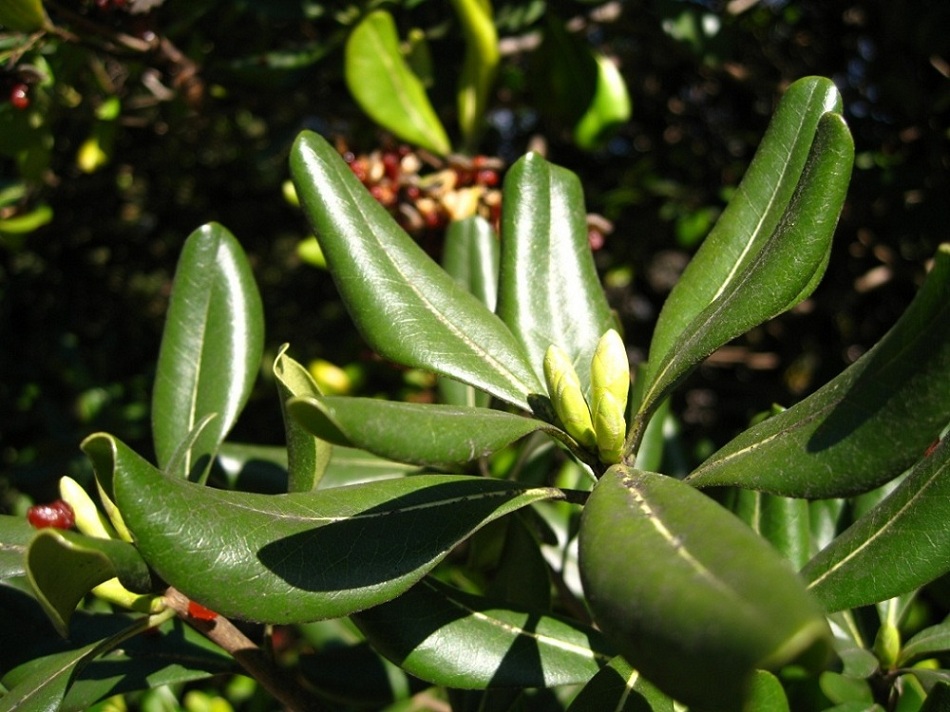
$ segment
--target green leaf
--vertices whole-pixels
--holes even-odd
[[[321,488],[326,489],[339,486],[372,482],[384,479],[393,479],[420,472],[418,467],[382,458],[366,451],[345,447],[337,446],[333,448],[333,453],[326,473],[320,484]]]
[[[289,401],[288,410],[295,420],[312,435],[334,444],[359,448],[398,462],[447,467],[451,465],[465,463],[487,456],[529,434],[540,430],[558,435],[557,429],[539,420],[491,409],[433,404],[407,403],[368,398],[326,396],[294,398]]]
[[[260,365],[263,348],[263,313],[261,300],[245,255],[235,238],[222,226],[212,223],[194,232],[186,242],[179,260],[160,350],[152,404],[152,417],[155,450],[160,467],[166,467],[180,445],[204,417],[216,413],[215,418],[202,432],[178,476],[201,476],[247,400]]]
[[[950,620],[946,620],[942,623],[930,626],[912,637],[902,648],[897,663],[897,667],[906,667],[919,660],[941,653],[950,651]]]
[[[689,481],[697,487],[728,485],[753,488],[796,497],[839,497],[866,491],[890,480],[917,461],[950,419],[950,332],[942,326],[950,319],[950,243],[939,247],[933,268],[917,296],[894,327],[870,350],[837,377],[803,401],[749,429],[718,451],[689,476]]]
[[[332,449],[329,443],[314,437],[304,429],[288,412],[287,401],[296,396],[320,396],[321,392],[306,368],[298,362],[286,355],[286,344],[279,352],[273,368],[281,403],[281,409],[284,420],[287,444],[289,491],[307,491],[316,489],[324,475],[332,453]]]
[[[42,29],[50,28],[51,24],[43,6],[42,0],[0,0],[0,26],[14,32],[32,33]]]
[[[562,498],[561,491],[551,488],[525,488],[503,481],[475,477],[424,475],[309,492],[269,495],[217,490],[163,475],[110,436],[99,435],[98,440],[110,439],[119,455],[114,480],[116,500],[145,560],[165,580],[186,595],[226,616],[272,623],[288,623],[343,616],[394,598],[418,581],[462,541],[485,524],[538,500]]]
[[[597,632],[575,622],[526,609],[518,608],[453,589],[428,577],[392,602],[358,613],[353,619],[375,649],[411,674],[435,684],[460,689],[483,689],[501,687],[549,687],[586,681],[611,659],[613,654]]]
[[[933,580],[950,570],[950,438],[945,438],[935,451],[917,464],[906,479],[881,503],[859,519],[810,561],[801,572],[812,593],[831,611],[874,603],[908,592]]]
[[[342,297],[365,340],[384,357],[405,365],[422,368],[466,382],[518,407],[528,408],[528,395],[543,393],[543,387],[523,349],[506,325],[427,256],[362,185],[332,146],[314,133],[303,132],[294,144],[290,164],[300,200],[313,226]]]
[[[841,112],[841,98],[831,80],[819,77],[807,77],[792,84],[782,99],[738,189],[700,249],[693,258],[664,304],[653,335],[649,353],[652,361],[662,360],[696,317],[732,284],[741,277],[741,270],[766,244],[780,223],[799,184],[821,118],[826,112]]]
[[[377,10],[367,14],[354,29],[346,42],[344,71],[347,86],[360,107],[378,124],[402,139],[441,155],[449,154],[451,145],[442,124],[431,105],[422,84],[412,71],[401,54],[398,34],[392,16],[384,10]]]
[[[590,394],[590,364],[599,339],[615,323],[598,277],[589,245],[582,187],[576,175],[547,161],[536,153],[530,153],[517,161],[506,174],[504,190],[503,232],[498,313],[523,345],[538,379],[544,380],[543,361],[549,345],[556,344],[568,354],[577,370],[584,392]]]
[[[828,80],[812,80],[801,88],[771,122],[776,128],[767,135],[743,184],[664,305],[651,345],[648,381],[630,442],[635,445],[652,409],[691,368],[727,341],[796,305],[812,291],[819,281],[828,261],[831,241],[850,178],[854,149],[849,130],[839,114],[825,112],[837,98]]]
[[[426,683],[411,677],[402,670],[381,656],[365,642],[344,646],[337,645],[327,646],[313,653],[302,653],[297,667],[302,678],[319,691],[320,696],[334,701],[346,709],[400,709],[387,707],[395,701],[404,700],[428,687]]]
[[[616,128],[630,119],[632,108],[631,99],[621,72],[615,63],[608,57],[599,53],[593,53],[597,69],[594,93],[590,103],[574,128],[574,139],[578,146],[586,150],[592,150],[601,146]]]
[[[731,510],[742,520],[791,562],[795,570],[800,570],[807,562],[811,555],[810,546],[811,539],[809,511],[809,504],[806,500],[788,498],[747,490],[737,490]]]
[[[458,82],[458,103],[459,123],[464,142],[471,150],[475,146],[482,127],[491,89],[493,85],[500,56],[497,33],[494,25],[490,0],[451,0],[459,19],[465,39],[465,56]]]
[[[452,222],[447,228],[443,248],[442,265],[446,272],[456,279],[460,285],[477,297],[490,311],[494,311],[497,303],[499,260],[499,241],[489,223],[478,215]],[[444,402],[453,405],[488,407],[491,398],[488,394],[449,378],[439,378],[439,391]]]
[[[868,680],[849,677],[833,671],[826,671],[821,674],[819,679],[821,690],[832,703],[841,704],[859,702],[871,705],[875,699]]]
[[[572,701],[566,712],[674,712],[674,702],[658,690],[629,665],[623,658],[618,656],[614,658],[589,681]]]
[[[59,633],[65,637],[68,633],[69,620],[80,601],[97,585],[115,577],[120,577],[122,585],[140,592],[149,592],[154,585],[147,566],[133,546],[119,540],[98,539],[63,530],[47,528],[38,531],[29,544],[26,559],[26,572],[38,600]]]
[[[32,538],[36,531],[23,516],[0,515],[0,580],[23,575],[25,571],[25,557],[28,543]]]
[[[131,637],[162,621],[159,616],[139,618],[135,623],[119,632],[101,640],[97,640],[74,650],[69,650],[34,659],[18,669],[15,679],[4,678],[4,684],[12,688],[0,700],[0,712],[59,712],[62,708],[63,699],[77,674],[96,657],[120,645]]]
[[[697,709],[739,710],[754,669],[777,668],[794,661],[821,668],[830,650],[831,635],[822,612],[792,568],[767,543],[720,505],[679,480],[616,465],[597,483],[583,511],[579,533],[580,567],[585,592],[597,623],[629,662],[665,693]]]
[[[763,670],[757,670],[753,676],[748,697],[745,708],[746,712],[790,712],[789,702],[781,682],[775,675]]]

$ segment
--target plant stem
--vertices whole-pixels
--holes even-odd
[[[174,587],[168,587],[163,596],[168,607],[174,609],[179,616],[190,625],[225,650],[278,701],[290,712],[318,712],[324,708],[290,676],[273,661],[263,650],[247,637],[228,619],[219,615],[212,620],[201,620],[190,615],[188,611],[190,600]]]

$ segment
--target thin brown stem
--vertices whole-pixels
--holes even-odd
[[[167,605],[174,610],[183,620],[233,656],[238,663],[290,712],[319,712],[325,708],[280,667],[261,648],[248,638],[228,618],[218,615],[211,620],[200,619],[188,613],[190,600],[175,588],[169,586],[163,597]]]

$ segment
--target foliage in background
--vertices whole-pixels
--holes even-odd
[[[912,12],[865,2],[694,3],[671,0],[631,4],[575,2],[557,4],[495,2],[492,10],[499,57],[480,129],[465,129],[459,107],[463,89],[487,85],[486,76],[460,83],[474,40],[462,12],[485,4],[262,2],[231,3],[168,1],[142,13],[148,3],[74,1],[45,4],[52,31],[33,33],[14,19],[1,36],[0,149],[0,508],[21,515],[32,501],[51,501],[64,472],[91,486],[91,470],[75,445],[91,432],[107,429],[150,458],[149,399],[174,262],[193,227],[214,218],[230,226],[248,251],[269,327],[265,349],[269,360],[286,340],[324,386],[326,373],[343,392],[430,400],[447,387],[417,369],[397,370],[367,354],[359,338],[341,335],[346,316],[326,275],[307,266],[299,249],[308,234],[297,209],[280,199],[290,144],[301,128],[316,128],[361,157],[395,146],[366,115],[346,81],[346,44],[372,10],[391,14],[402,47],[453,147],[511,162],[531,143],[580,175],[589,208],[614,224],[595,256],[634,362],[645,361],[659,306],[744,173],[783,86],[806,73],[831,76],[845,97],[844,112],[856,142],[856,169],[825,280],[803,305],[719,350],[673,395],[680,428],[669,471],[686,475],[757,413],[801,399],[871,347],[911,301],[947,224],[948,159],[948,10],[944,2],[920,2]],[[632,99],[633,112],[598,149],[588,148],[571,90],[590,92],[595,69],[616,67]],[[272,376],[266,368],[233,432],[238,439],[280,443],[285,434],[273,415]],[[262,459],[260,468],[239,478],[244,489],[279,489]],[[444,222],[419,238],[435,255],[442,250]],[[913,620],[916,607],[889,606],[887,620]],[[946,586],[931,585],[925,598],[947,607]]]
[[[653,335],[648,359],[632,383],[627,351],[595,271],[577,176],[530,153],[514,164],[505,179],[501,245],[478,216],[449,227],[445,271],[398,224],[326,139],[305,130],[290,151],[293,180],[343,302],[366,343],[382,358],[447,379],[440,404],[324,395],[304,367],[281,349],[274,363],[287,449],[225,440],[249,398],[264,349],[264,314],[246,255],[227,229],[212,223],[192,233],[178,263],[152,398],[154,464],[112,434],[97,432],[83,441],[102,509],[70,478],[60,480],[60,494],[79,534],[55,507],[1,519],[4,596],[35,618],[43,613],[66,642],[52,651],[36,646],[7,651],[0,710],[75,709],[123,691],[194,682],[220,671],[215,659],[181,647],[182,621],[204,635],[289,710],[367,705],[365,691],[313,676],[298,659],[278,663],[231,621],[263,623],[266,648],[274,627],[329,622],[337,633],[317,652],[362,656],[354,674],[394,664],[417,682],[376,703],[536,710],[671,709],[730,710],[935,710],[950,687],[943,607],[927,602],[927,587],[950,571],[947,530],[950,402],[950,332],[940,328],[950,304],[950,248],[942,244],[922,290],[889,334],[823,389],[746,430],[682,479],[671,475],[668,399],[702,361],[733,338],[807,300],[823,276],[852,172],[854,146],[833,83],[812,76],[789,87],[737,192],[665,303]],[[76,609],[90,593],[115,608],[118,627],[78,647],[69,637]],[[239,483],[263,458],[283,470],[279,494],[249,493]],[[125,660],[125,642],[154,629],[145,658]],[[903,613],[919,600],[913,629]],[[6,628],[20,637],[24,621],[13,619]],[[877,618],[861,616],[860,607],[874,605]],[[118,663],[110,680],[98,670]]]

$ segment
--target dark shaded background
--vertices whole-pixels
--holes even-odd
[[[506,52],[482,152],[512,160],[542,137],[550,159],[579,173],[590,209],[615,224],[597,256],[613,304],[622,316],[634,357],[643,357],[657,311],[677,274],[742,176],[785,85],[807,74],[830,76],[841,90],[857,151],[856,168],[825,281],[805,305],[740,339],[699,369],[679,395],[686,458],[695,460],[773,402],[787,405],[824,383],[873,344],[908,305],[950,220],[950,4],[940,0],[909,2],[697,2],[496,2]],[[405,390],[402,374],[368,358],[337,299],[328,274],[300,261],[295,248],[308,231],[301,215],[280,196],[290,142],[303,127],[345,137],[355,150],[372,151],[384,140],[354,105],[341,78],[341,40],[359,12],[356,4],[253,0],[234,2],[170,0],[145,17],[64,0],[50,14],[108,32],[165,37],[184,55],[104,51],[100,44],[48,46],[44,58],[55,73],[46,119],[52,142],[48,168],[32,181],[30,200],[52,205],[55,219],[17,245],[0,246],[0,512],[22,508],[25,498],[50,499],[59,475],[83,476],[87,466],[77,446],[87,433],[106,429],[148,455],[148,398],[174,264],[184,239],[199,225],[216,219],[233,231],[250,254],[265,302],[270,353],[289,340],[293,356],[303,362],[318,357],[363,369],[366,392]],[[533,37],[548,16],[579,19],[571,27],[618,61],[633,98],[633,119],[599,152],[582,152],[572,144],[568,128],[546,117],[544,95],[532,90]],[[438,74],[431,95],[451,128],[460,47],[448,4],[428,0],[390,4],[402,28],[427,28]],[[112,95],[122,100],[112,161],[91,175],[77,169],[76,152],[96,125],[94,110]],[[234,437],[280,444],[283,427],[267,368]],[[13,158],[2,158],[0,180],[12,180],[19,170]],[[147,89],[155,79],[169,95]]]

